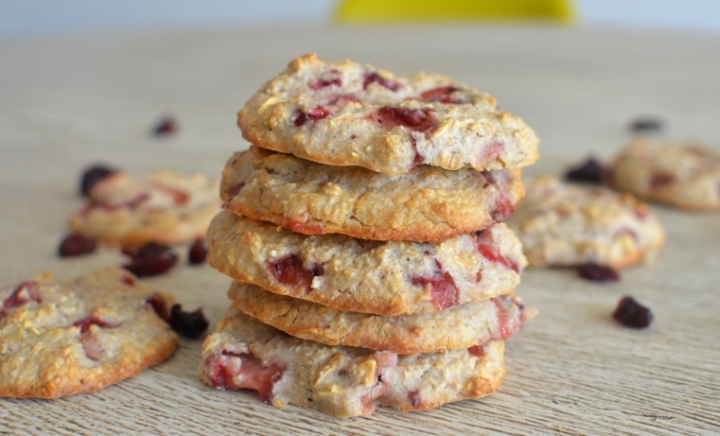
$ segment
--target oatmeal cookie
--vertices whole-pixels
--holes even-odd
[[[143,177],[136,177],[124,172],[117,172],[106,177],[94,184],[89,193],[89,202],[71,217],[70,226],[73,231],[90,237],[104,243],[119,244],[124,246],[143,245],[150,242],[169,244],[187,242],[203,237],[210,221],[220,208],[220,202],[218,198],[219,180],[209,180],[201,174],[188,175],[165,171],[159,171]]]
[[[619,152],[609,166],[609,181],[615,188],[632,193],[646,200],[659,202],[683,209],[696,210],[720,210],[720,152],[694,142],[657,143],[645,137],[632,142]]]
[[[242,312],[293,336],[331,346],[338,345],[354,346],[402,354],[425,353],[464,348],[484,344],[491,341],[508,339],[521,329],[525,320],[525,306],[520,298],[510,294],[453,307],[438,312],[401,315],[390,317],[335,310],[311,302],[270,293],[254,285],[233,281],[228,294],[234,306]]]
[[[293,60],[285,71],[263,86],[238,114],[238,124],[247,140],[261,147],[293,154],[301,158],[336,166],[360,166],[391,175],[404,174],[423,164],[454,170],[465,168],[488,170],[518,168],[532,164],[538,157],[538,139],[534,131],[519,118],[496,108],[495,98],[440,75],[420,73],[405,77],[394,76],[389,72],[349,61],[326,63],[318,60],[314,53]]]
[[[289,404],[315,409],[323,413],[341,418],[371,414],[378,405],[409,411],[431,409],[450,402],[487,396],[497,390],[506,372],[503,361],[504,343],[500,341],[492,342],[483,346],[443,352],[400,356],[387,352],[378,352],[361,348],[337,346],[332,347],[291,337],[240,313],[235,309],[231,309],[219,323],[215,332],[207,338],[203,346],[202,359],[198,372],[204,382],[218,389],[248,389],[257,391],[264,400],[275,407],[284,408]]]
[[[299,233],[310,234],[338,233],[364,239],[387,240],[437,241],[461,234],[479,231],[504,220],[511,214],[524,194],[524,189],[519,173],[507,170],[480,172],[473,170],[450,171],[423,165],[407,175],[390,176],[358,167],[334,167],[315,163],[286,154],[270,152],[253,146],[249,151],[233,154],[222,173],[221,194],[224,208],[249,217],[271,222]]]
[[[176,349],[178,338],[161,316],[167,319],[172,303],[172,297],[140,283],[127,271],[117,268],[109,268],[68,280],[56,281],[49,272],[11,288],[0,289],[0,396],[21,398],[30,397],[50,399],[71,395],[96,391],[136,375],[149,366],[161,363]]]
[[[656,216],[649,206],[628,194],[619,194],[604,188],[587,188],[562,182],[553,176],[540,176],[527,185],[528,194],[508,223],[515,231],[522,244],[530,266],[571,266],[592,263],[604,265],[617,269],[627,267],[643,259],[652,258],[664,243],[664,232]]]
[[[479,233],[461,235],[438,243],[388,242],[358,240],[342,235],[327,235],[305,236],[262,222],[223,211],[214,218],[208,230],[208,261],[211,266],[236,280],[252,283],[272,292],[307,300],[336,309],[392,316],[407,313],[438,311],[453,306],[496,296],[512,291],[520,282],[520,273],[526,264],[519,241],[506,225],[501,223]]]

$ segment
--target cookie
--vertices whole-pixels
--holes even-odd
[[[632,193],[646,200],[658,202],[684,209],[695,210],[720,210],[720,152],[692,142],[659,143],[643,137],[632,142],[622,149],[609,166],[609,181],[615,188]]]
[[[405,77],[394,76],[389,72],[349,61],[326,63],[318,60],[314,53],[292,60],[285,71],[264,85],[238,114],[238,124],[246,140],[260,147],[293,154],[298,157],[334,166],[360,166],[386,174],[397,175],[407,173],[422,164],[454,170],[469,168],[480,170],[512,169],[530,165],[538,159],[538,139],[534,131],[519,118],[496,108],[495,98],[440,75],[420,73]]]
[[[202,353],[202,362],[198,370],[201,379],[210,386],[231,390],[248,389],[257,391],[264,400],[275,407],[284,408],[289,404],[315,409],[323,413],[341,418],[371,414],[378,405],[409,411],[431,409],[450,402],[487,396],[497,390],[505,375],[503,360],[504,343],[500,341],[489,343],[482,347],[434,353],[400,356],[387,352],[377,352],[361,348],[337,346],[331,347],[290,337],[232,309],[218,324],[216,331],[205,340]]]
[[[390,317],[335,310],[311,302],[270,293],[254,285],[233,281],[228,294],[234,305],[242,312],[295,337],[332,346],[337,345],[353,346],[402,354],[424,353],[471,347],[492,341],[508,339],[521,329],[525,320],[524,305],[521,299],[513,295],[506,295],[452,307],[438,312],[402,315]]]
[[[143,177],[136,177],[124,172],[118,172],[108,176],[97,182],[89,192],[89,202],[71,217],[70,226],[72,230],[102,242],[127,246],[142,245],[151,242],[170,244],[188,242],[205,236],[207,225],[220,208],[220,202],[218,198],[219,180],[209,180],[201,174],[188,175],[164,171],[159,171]]]
[[[175,350],[179,339],[158,313],[167,319],[173,298],[137,282],[133,275],[119,268],[109,268],[68,280],[56,281],[49,272],[37,278],[0,291],[0,396],[22,398],[30,397],[50,399],[71,395],[96,391],[136,375],[147,367],[161,363]]]
[[[299,233],[308,234],[338,233],[364,239],[385,240],[437,241],[465,233],[480,231],[508,217],[524,194],[524,188],[519,174],[512,171],[479,172],[472,170],[451,171],[423,165],[407,175],[390,176],[358,167],[334,167],[315,163],[286,154],[270,152],[253,146],[249,151],[233,154],[222,173],[221,194],[224,209],[257,219],[271,222]]]
[[[643,259],[653,258],[664,242],[664,232],[659,221],[649,206],[628,194],[619,194],[604,188],[587,189],[577,185],[563,183],[553,176],[540,176],[527,185],[528,194],[508,222],[522,242],[524,252],[531,266],[571,266],[592,263],[604,265],[619,269],[634,264]]]
[[[237,280],[252,283],[272,292],[310,301],[336,309],[392,316],[406,313],[433,312],[457,305],[493,297],[510,292],[520,283],[520,273],[526,264],[519,241],[506,225],[501,223],[479,233],[462,235],[434,244],[429,243],[364,241],[341,235],[327,235],[305,236],[262,222],[223,211],[214,218],[208,230],[208,262],[212,267]]]

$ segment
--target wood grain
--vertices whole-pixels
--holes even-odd
[[[59,259],[54,254],[71,212],[81,203],[76,190],[80,172],[86,165],[103,161],[139,174],[158,168],[219,174],[231,152],[247,147],[234,124],[236,112],[256,89],[298,55],[312,50],[328,61],[349,57],[403,74],[421,70],[448,74],[496,96],[502,107],[522,116],[540,135],[542,159],[526,173],[559,172],[591,153],[608,158],[630,137],[626,125],[639,114],[665,119],[665,136],[720,144],[720,39],[709,36],[596,29],[469,27],[218,29],[82,36],[0,41],[0,280],[8,286],[49,268],[64,278],[123,261],[117,253],[105,252],[83,259]],[[218,392],[203,385],[196,376],[201,341],[184,340],[178,352],[166,363],[98,393],[50,401],[0,399],[0,434],[24,435],[211,434],[393,434],[493,434],[692,435],[720,433],[720,318],[718,310],[720,274],[720,221],[718,214],[684,212],[661,207],[657,210],[668,234],[667,245],[653,265],[628,269],[619,284],[603,285],[582,281],[570,270],[529,270],[517,292],[541,314],[507,344],[508,377],[496,395],[479,401],[464,401],[427,412],[407,414],[381,408],[371,416],[342,421],[300,408],[274,409],[249,392]],[[214,323],[225,313],[229,280],[205,266],[181,265],[169,275],[146,280],[171,292],[189,309],[202,306]],[[646,332],[622,328],[609,317],[618,299],[628,293],[654,310],[655,322]],[[167,112],[176,115],[181,129],[174,138],[154,138],[149,134],[154,122]]]

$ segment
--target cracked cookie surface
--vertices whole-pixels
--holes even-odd
[[[665,237],[661,224],[650,207],[629,194],[619,194],[604,188],[588,188],[563,182],[550,175],[536,178],[526,185],[528,193],[508,223],[521,241],[530,266],[572,266],[590,263],[605,265],[618,269],[626,267],[645,259],[652,259],[663,245]]]
[[[622,149],[609,165],[608,181],[617,189],[629,192],[641,198],[688,210],[720,210],[720,151],[694,142],[658,142],[645,138],[641,138],[632,142]]]
[[[172,297],[140,283],[127,271],[117,268],[108,268],[68,280],[56,281],[49,272],[11,288],[0,289],[0,396],[22,398],[30,397],[50,399],[64,396],[96,391],[138,374],[146,367],[161,363],[176,349],[178,337],[158,314],[167,317],[172,303]]]
[[[349,61],[326,63],[317,59],[316,55],[308,54],[292,61],[284,71],[263,86],[238,114],[238,124],[247,140],[260,147],[293,154],[301,158],[336,166],[360,166],[379,172],[396,175],[407,173],[422,164],[454,170],[465,168],[484,170],[518,168],[532,164],[538,157],[538,139],[534,131],[519,118],[497,109],[495,98],[440,75],[421,73],[406,77],[396,76],[386,71]]]
[[[310,301],[339,310],[390,315],[420,312],[433,312],[461,304],[493,297],[510,292],[520,283],[520,274],[526,263],[519,240],[505,224],[500,223],[482,232],[462,235],[437,243],[420,243],[397,241],[386,242],[361,240],[342,235],[322,235],[308,236],[277,228],[271,224],[223,211],[214,218],[208,230],[208,261],[211,266],[236,280],[252,283],[272,292]]]
[[[143,245],[152,242],[168,244],[187,242],[203,237],[210,221],[220,208],[220,202],[217,196],[219,180],[210,180],[202,174],[189,175],[166,171],[158,171],[142,177],[135,176],[124,172],[117,172],[97,182],[89,192],[89,201],[70,218],[70,226],[72,230],[102,242],[126,246]]]
[[[406,411],[431,409],[450,402],[487,396],[497,390],[505,375],[503,359],[504,343],[500,341],[491,342],[484,346],[443,352],[400,356],[387,352],[378,352],[361,348],[337,346],[332,347],[291,337],[269,326],[263,324],[231,308],[204,343],[201,364],[197,371],[204,382],[216,388],[233,390],[246,389],[257,391],[264,400],[275,407],[284,408],[289,404],[315,409],[323,413],[341,418],[371,414],[378,404]]]
[[[437,241],[465,233],[477,232],[508,218],[524,194],[524,188],[518,171],[498,171],[480,172],[473,170],[450,171],[424,165],[405,175],[389,176],[358,167],[334,167],[315,163],[285,154],[271,152],[255,147],[247,151],[234,154],[228,161],[224,170],[221,185],[221,196],[224,208],[233,212],[275,224],[299,233],[310,234],[340,233],[362,239],[385,240]]]

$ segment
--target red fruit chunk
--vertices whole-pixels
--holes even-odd
[[[117,170],[101,165],[95,165],[85,170],[81,176],[80,191],[83,196],[87,196],[94,185],[101,180],[117,172]]]
[[[490,215],[494,222],[503,222],[507,220],[510,215],[514,212],[515,206],[513,205],[505,194],[501,194],[498,198],[494,209],[490,211]]]
[[[4,300],[1,309],[8,309],[20,306],[30,301],[42,302],[38,287],[38,283],[34,281],[26,281],[15,287],[10,296]],[[0,310],[0,314],[4,311]]]
[[[134,274],[138,277],[143,277],[157,275],[164,273],[174,266],[177,261],[177,256],[174,252],[171,247],[154,243],[150,243],[140,249],[126,249],[122,252],[131,257],[131,262],[122,267],[126,269]]]
[[[653,174],[650,183],[650,189],[658,189],[663,187],[673,182],[674,178],[673,174],[663,172],[660,172]]]
[[[613,269],[611,267],[592,263],[588,263],[578,267],[578,272],[581,277],[588,280],[603,282],[617,282],[620,278],[619,274]]]
[[[96,250],[96,241],[93,239],[78,233],[72,233],[64,238],[61,243],[58,250],[58,255],[61,257],[71,257],[83,255],[91,253]]]
[[[187,204],[190,198],[190,194],[188,192],[174,188],[161,184],[154,185],[161,191],[172,197],[173,201],[176,206],[181,206]],[[150,196],[147,194],[145,194],[146,198],[142,200],[145,201]]]
[[[136,279],[133,275],[125,274],[127,275],[123,275],[120,279],[121,282],[129,286],[133,286],[134,287],[137,283]]]
[[[396,91],[401,88],[401,84],[395,81],[388,80],[384,78],[377,73],[371,73],[364,78],[363,83],[363,89],[367,89],[368,85],[372,83],[377,83],[386,88],[392,91]]]
[[[169,326],[176,332],[182,336],[190,338],[195,338],[200,335],[208,328],[209,324],[200,308],[193,312],[183,312],[180,304],[176,304],[171,308]]]
[[[407,393],[408,403],[414,408],[419,408],[422,403],[422,399],[419,390],[412,390]]]
[[[316,107],[307,113],[300,111],[298,116],[294,119],[294,124],[299,127],[305,124],[309,120],[316,120],[321,119],[326,117],[330,114],[329,110],[321,106]]]
[[[422,100],[430,102],[437,101],[448,104],[458,104],[462,103],[460,100],[450,97],[451,94],[458,90],[458,88],[450,86],[444,86],[422,92],[420,96]]]
[[[272,388],[282,377],[284,370],[281,366],[274,364],[265,367],[257,357],[250,354],[241,354],[224,351],[221,355],[209,360],[207,364],[210,369],[206,371],[214,386],[232,390],[247,389],[255,390],[267,402],[272,401]]]
[[[188,258],[190,264],[194,265],[203,264],[206,260],[208,251],[206,247],[203,239],[196,239],[189,249]]]
[[[304,268],[302,260],[294,253],[274,262],[267,262],[267,267],[275,279],[281,283],[290,286],[295,286],[309,290],[311,286],[312,280],[315,276],[322,276],[324,272],[321,265],[313,265],[313,269],[309,270]]]
[[[173,117],[165,117],[158,122],[153,129],[154,136],[162,136],[174,134],[177,130],[177,123]]]
[[[595,158],[591,157],[581,164],[568,170],[565,176],[566,181],[580,182],[600,184],[602,180],[603,167]]]
[[[492,142],[485,146],[480,152],[478,158],[478,164],[483,165],[487,164],[497,158],[503,151],[505,147],[504,143],[496,142]]]
[[[496,246],[483,243],[478,243],[477,246],[478,251],[487,259],[492,262],[496,262],[502,265],[515,271],[516,272],[520,272],[517,264],[498,252],[498,251]]]
[[[379,123],[389,128],[400,126],[406,127],[412,130],[427,133],[436,128],[436,123],[435,112],[431,109],[427,108],[419,109],[412,109],[388,107],[383,107],[376,112],[375,116],[375,120]]]
[[[436,307],[440,310],[459,304],[459,293],[453,278],[448,271],[443,271],[441,263],[435,259],[437,269],[432,277],[422,277],[416,276],[411,279],[411,283],[417,286],[430,287],[431,296],[431,300]]]
[[[645,328],[649,326],[653,320],[653,316],[650,310],[640,304],[631,297],[629,296],[624,296],[618,303],[618,305],[613,314],[613,318],[625,326],[633,328]]]
[[[114,326],[96,317],[92,316],[93,317],[87,317],[79,320],[73,323],[73,326],[77,326],[81,328],[81,334],[85,334],[89,332],[90,325],[96,325],[102,328],[114,327]]]
[[[162,319],[169,324],[170,320],[170,311],[166,304],[166,300],[158,294],[153,294],[146,299],[146,303],[151,305],[154,312]]]
[[[485,353],[484,350],[484,345],[476,345],[467,349],[468,352],[472,355],[478,357],[483,357]]]
[[[341,86],[342,82],[341,78],[337,77],[332,79],[320,79],[311,84],[310,87],[313,90],[319,90],[329,86],[335,85],[336,86]]]
[[[284,220],[281,225],[286,228],[296,233],[299,233],[307,235],[312,235],[323,234],[323,228],[319,225],[308,225],[301,222],[297,221]]]

